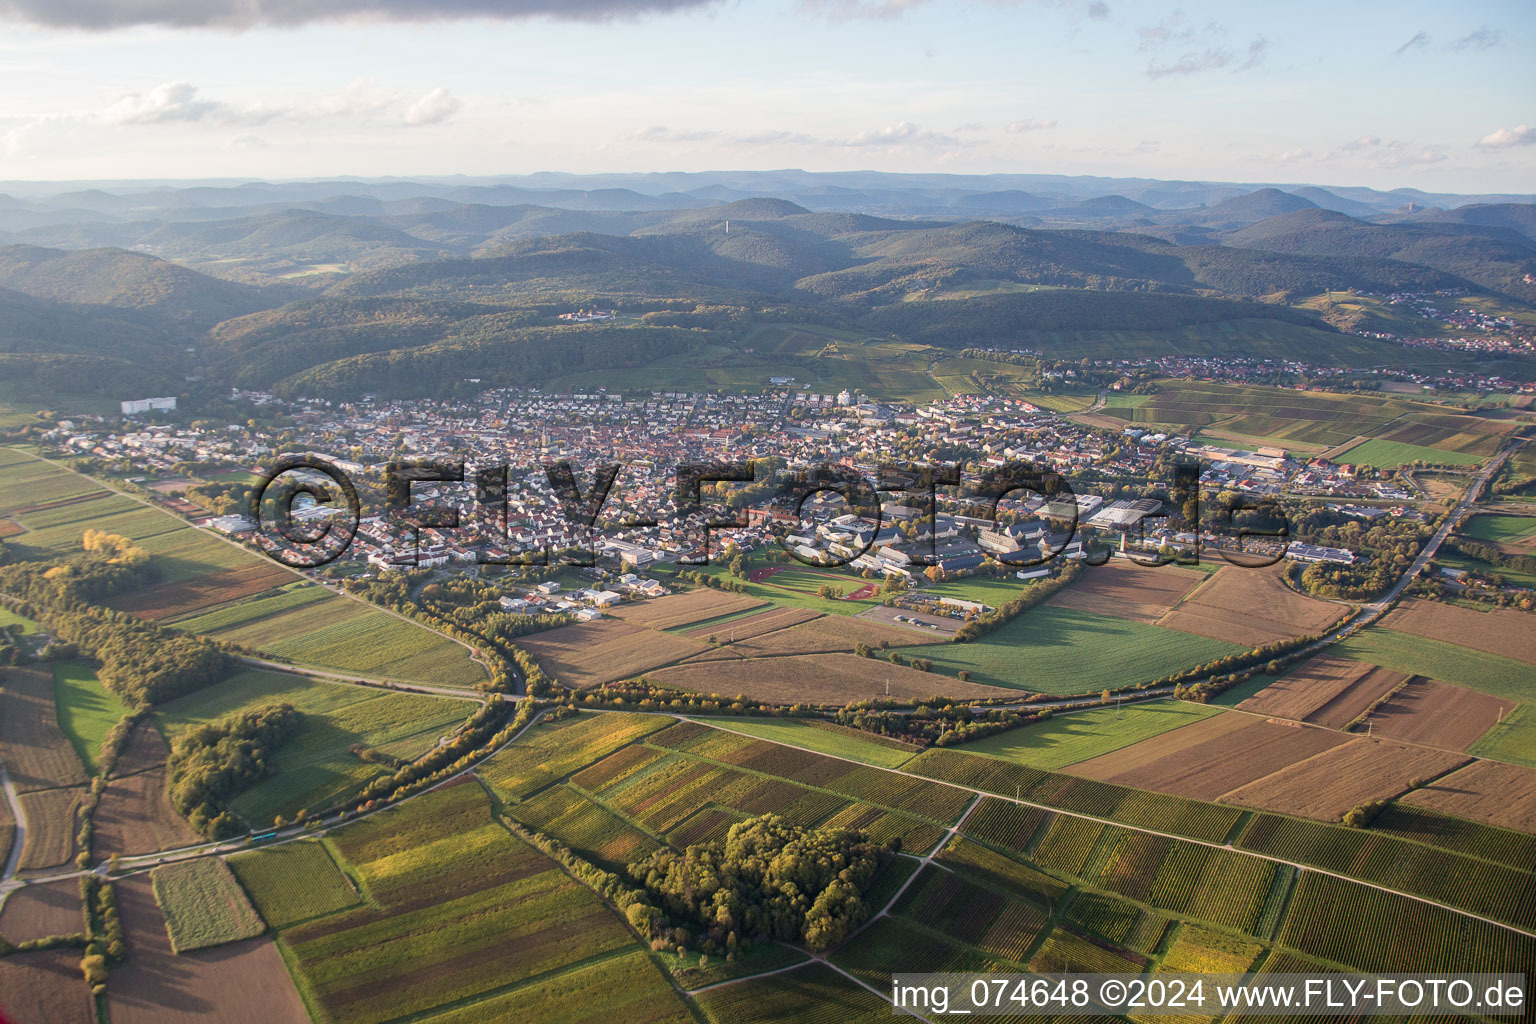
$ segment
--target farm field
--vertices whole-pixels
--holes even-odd
[[[706,588],[692,590],[638,603],[618,606],[612,614],[630,624],[657,629],[677,628],[759,607],[764,603],[757,599]]]
[[[1469,761],[1462,755],[1383,740],[1362,738],[1332,748],[1220,796],[1226,802],[1327,821],[1339,820],[1349,809],[1372,800],[1389,799],[1408,791],[1412,780],[1440,776]]]
[[[1521,700],[1530,698],[1531,667],[1522,662],[1451,643],[1373,626],[1331,647],[1335,654],[1411,675],[1418,675],[1462,686],[1498,697]]]
[[[682,664],[646,674],[648,679],[657,685],[679,690],[733,696],[741,694],[776,704],[810,703],[839,704],[891,695],[895,699],[923,698],[938,695],[960,698],[1006,697],[1009,693],[1001,687],[963,681],[943,672],[926,672],[880,660],[845,654],[773,657],[748,660]],[[936,666],[940,663],[936,653],[933,657]],[[924,655],[932,649],[922,648]]]
[[[349,598],[328,594],[316,606],[221,629],[215,637],[319,667],[439,684],[471,686],[485,678],[484,668],[470,659],[469,649],[431,630]],[[121,600],[144,601],[146,618],[164,618],[193,613],[205,607],[257,594],[300,578],[267,558],[191,526],[172,514],[122,498],[90,503],[96,515],[26,534],[26,545],[42,555],[77,550],[84,529],[103,529],[137,540],[150,552],[163,582]],[[9,475],[30,495],[63,489],[63,496],[101,491],[101,486],[63,467],[35,459],[0,468],[0,489]],[[38,492],[39,481],[60,481]]]
[[[1407,681],[1408,676],[1364,663],[1322,655],[1309,658],[1237,705],[1240,710],[1323,725],[1330,728],[1342,728],[1364,713],[1376,700]]]
[[[910,653],[932,659],[935,668],[951,674],[968,669],[972,681],[1053,694],[1097,692],[1107,686],[1146,681],[1241,650],[1240,645],[1095,613],[1047,605],[1029,610],[977,640],[962,644],[927,645]]]
[[[254,824],[263,824],[279,813],[289,818],[302,809],[314,810],[347,799],[374,778],[392,771],[387,764],[367,762],[351,752],[354,745],[381,751],[409,760],[427,751],[468,717],[474,707],[466,701],[323,681],[298,675],[253,669],[235,673],[225,680],[161,706],[156,712],[162,728],[172,741],[183,729],[268,703],[292,703],[301,715],[298,732],[273,753],[276,773],[238,795],[233,804],[236,811]]]
[[[1188,725],[1134,745],[1071,766],[1071,772],[1088,778],[1200,800],[1213,801],[1232,791],[1351,739],[1348,735],[1324,729],[1282,724],[1239,714],[1224,714]]]
[[[539,727],[492,758],[481,771],[482,776],[495,788],[513,797],[525,796],[588,765],[604,758],[630,743],[667,727],[670,720],[658,716],[631,714],[590,714]]]
[[[335,1024],[359,1024],[454,1007],[580,961],[632,947],[632,935],[594,894],[493,820],[486,792],[472,781],[442,790],[343,829],[330,838],[341,855],[358,872],[376,905],[342,912],[285,930],[280,938],[312,1005]]]
[[[521,638],[517,643],[537,660],[547,674],[569,686],[589,688],[639,675],[712,649],[705,643],[620,620],[603,619],[565,626]]]
[[[115,598],[110,602],[110,606],[150,621],[162,621],[194,614],[201,610],[261,594],[281,585],[293,582],[294,576],[291,571],[275,563],[254,564],[247,567],[217,570],[190,580],[159,583]]]
[[[1207,574],[1198,570],[1171,566],[1152,568],[1139,566],[1127,559],[1111,558],[1105,565],[1091,569],[1081,580],[1051,598],[1050,605],[1106,615],[1152,624],[1178,604],[1196,586],[1207,578]]]
[[[310,1020],[281,956],[270,938],[257,938],[178,955],[174,951],[149,876],[135,876],[116,883],[117,902],[127,941],[127,963],[111,971],[106,1002],[113,1024],[187,1024],[214,1019],[231,1024],[305,1024]],[[78,965],[72,964],[76,976],[80,975]]]
[[[73,878],[31,885],[9,894],[0,911],[0,938],[15,944],[61,935],[81,933],[85,929],[79,882]]]
[[[844,757],[883,767],[898,767],[919,752],[919,748],[894,740],[889,740],[867,733],[813,720],[782,719],[743,716],[719,719],[703,717],[695,719],[700,722],[760,738],[839,757]]]
[[[1415,678],[1385,703],[1376,708],[1367,720],[1374,735],[1458,751],[1467,751],[1502,720],[1510,722],[1506,735],[1518,731],[1516,709],[1524,707],[1511,700],[1498,698],[1455,685]],[[1536,744],[1528,747],[1527,756],[1536,756]]]
[[[39,667],[10,667],[0,669],[0,758],[4,761],[13,786],[22,793],[79,785],[86,781],[86,775],[74,746],[57,724],[53,673]]]
[[[730,639],[745,640],[812,620],[818,617],[818,613],[796,608],[775,608],[743,615],[731,615],[724,621],[713,619],[701,625],[684,628],[682,635],[695,640],[709,641],[711,637],[718,637],[718,641],[735,642]]]
[[[1523,551],[1528,553],[1536,543],[1536,516],[1524,516],[1482,514],[1471,517],[1458,531],[1460,535],[1500,546],[1517,553]]]
[[[1528,833],[1536,833],[1536,770],[1496,762],[1480,760],[1418,789],[1404,798],[1403,802],[1408,805]]]
[[[93,815],[92,853],[98,860],[115,853],[127,855],[149,853],[197,844],[202,839],[172,807],[167,791],[165,766],[168,750],[162,737],[151,722],[139,723],[126,745],[113,778],[107,786]]]
[[[806,1024],[879,1024],[890,1019],[892,1011],[888,1002],[853,983],[825,965],[814,963],[773,977],[741,982],[700,994],[695,998],[711,1024],[775,1024],[782,1021],[794,1021]]]
[[[1321,632],[1343,614],[1343,607],[1290,591],[1278,577],[1279,568],[1254,569],[1237,566],[1225,566],[1158,621],[1158,625],[1191,634],[1215,638],[1249,648],[1290,637]]]
[[[55,661],[51,666],[53,676],[57,718],[60,729],[68,738],[89,774],[97,775],[99,754],[108,733],[129,711],[127,706],[101,684],[90,665],[81,661]]]
[[[1501,721],[1468,748],[1468,752],[1479,756],[1512,762],[1536,769],[1536,714],[1529,703],[1518,706],[1513,712],[1506,713]]]
[[[907,647],[928,644],[932,639],[915,630],[883,625],[869,619],[844,616],[824,615],[800,624],[748,639],[740,639],[723,648],[721,652],[744,658],[825,653],[851,653],[860,642],[872,648]],[[719,633],[723,635],[728,633],[722,628]]]
[[[269,928],[281,928],[357,906],[362,900],[354,885],[339,869],[324,844],[319,841],[300,841],[230,858],[228,865]]]
[[[1484,611],[1464,606],[1413,598],[1403,601],[1381,621],[1382,628],[1465,647],[1536,666],[1536,619],[1527,613],[1512,609],[1495,609]]]
[[[224,629],[230,629],[314,602],[326,600],[333,595],[324,588],[316,585],[302,584],[297,586],[290,585],[236,601],[228,605],[168,623],[178,629],[195,633],[212,633]]]
[[[19,864],[21,870],[40,870],[60,867],[70,862],[76,853],[76,837],[78,825],[78,810],[85,793],[85,786],[29,791],[20,795],[19,801],[27,826]]]
[[[639,950],[612,955],[589,964],[584,962],[553,972],[491,996],[424,1018],[428,1024],[480,1024],[485,1021],[516,1020],[538,1021],[542,1024],[609,1024],[615,1020],[630,1024],[694,1024],[695,1019],[681,997],[671,988],[651,958]]]
[[[1107,753],[1220,713],[1219,709],[1186,701],[1158,700],[1054,715],[1046,721],[1023,726],[966,744],[964,749],[970,753],[985,754],[1032,767],[1054,770]]]
[[[1333,458],[1337,463],[1386,469],[1393,469],[1418,462],[1439,465],[1475,466],[1491,453],[1471,454],[1378,438],[1374,438],[1353,446]]]
[[[15,1021],[46,1021],[50,1024],[96,1024],[98,1019],[94,1000],[81,972],[78,951],[63,949],[0,957],[0,1009]]]
[[[266,928],[223,859],[208,857],[156,868],[151,875],[153,890],[165,920],[173,951],[179,954],[252,938],[263,933]]]

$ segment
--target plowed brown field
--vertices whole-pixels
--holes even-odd
[[[1293,592],[1278,577],[1280,566],[1260,569],[1226,565],[1171,611],[1158,620],[1157,624],[1182,631],[1253,647],[1290,637],[1320,632],[1339,618],[1343,611],[1342,607]]]
[[[1475,761],[1467,766],[1404,797],[1404,803],[1529,833],[1536,833],[1536,770],[1492,761]]]
[[[885,696],[887,681],[892,698],[907,699],[939,695],[970,698],[1006,697],[1018,691],[961,681],[951,676],[925,672],[873,659],[841,654],[810,656],[791,656],[720,662],[690,663],[647,674],[649,679],[656,684],[694,692],[715,693],[725,696],[747,695],[767,702],[786,704],[799,702],[837,704]]]
[[[1171,565],[1153,568],[1138,565],[1128,559],[1112,557],[1105,565],[1091,569],[1081,580],[1052,598],[1049,604],[1152,624],[1175,606],[1208,576],[1203,572]]]
[[[1517,706],[1517,702],[1434,680],[1415,679],[1372,713],[1369,720],[1372,733],[1376,736],[1399,739],[1455,751],[1465,751],[1498,721],[1500,713],[1507,715]]]
[[[1349,810],[1369,800],[1393,798],[1407,790],[1412,779],[1438,776],[1469,760],[1461,755],[1389,741],[1361,738],[1327,750],[1223,795],[1222,801],[1328,821],[1337,821]]]
[[[764,601],[744,595],[732,594],[707,588],[701,588],[696,590],[632,604],[622,605],[613,610],[612,614],[630,623],[660,629],[670,629],[764,605]]]
[[[1513,609],[1478,610],[1461,606],[1409,598],[1380,621],[1383,628],[1405,632],[1526,662],[1536,665],[1536,616]]]
[[[1350,736],[1335,731],[1237,714],[1219,715],[1066,768],[1068,772],[1113,783],[1213,802],[1224,794],[1334,746],[1349,742]]]
[[[546,672],[567,685],[586,688],[631,677],[709,650],[707,644],[625,622],[605,619],[562,627],[521,639],[518,643],[536,659]]]

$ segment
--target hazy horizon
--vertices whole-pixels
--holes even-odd
[[[806,167],[821,173],[873,168],[894,172],[1029,173],[1208,181],[1312,183],[1464,193],[1530,192],[1536,179],[1536,70],[1518,54],[1536,49],[1536,13],[1529,5],[1489,2],[1442,7],[1304,5],[1282,11],[1235,10],[1209,2],[1149,6],[1076,0],[963,4],[906,0],[809,0],[734,6],[694,0],[592,0],[555,9],[537,0],[457,0],[426,17],[403,4],[375,4],[362,21],[352,0],[304,5],[160,2],[140,7],[2,0],[0,180],[89,181],[132,179],[395,177],[524,175],[549,167],[584,173]]]

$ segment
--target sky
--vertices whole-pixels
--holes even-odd
[[[0,180],[259,178],[759,169],[1068,174],[1363,186],[1471,193],[1536,191],[1536,3],[1512,2],[1149,3],[1121,0],[183,0],[0,0]]]

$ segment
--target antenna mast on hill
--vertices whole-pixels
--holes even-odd
[[[730,221],[727,219],[725,222],[725,234],[728,235],[730,230]]]

